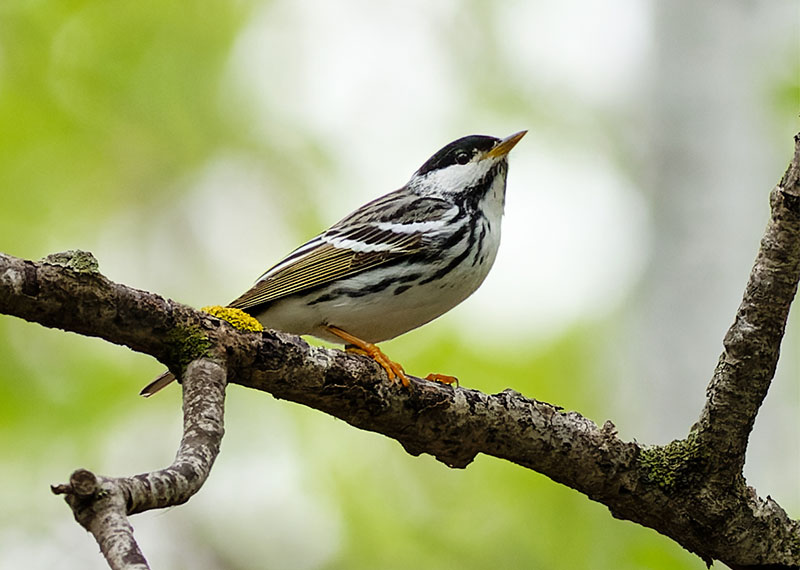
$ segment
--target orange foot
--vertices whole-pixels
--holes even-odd
[[[343,340],[353,347],[348,347],[346,350],[369,356],[384,368],[390,381],[395,381],[397,378],[405,388],[410,385],[410,381],[403,368],[400,364],[389,359],[375,344],[364,341],[343,330],[329,324],[326,329],[330,332]]]
[[[443,384],[452,385],[454,384],[458,387],[458,378],[453,376],[435,373],[429,373],[425,378],[426,380],[443,383]]]

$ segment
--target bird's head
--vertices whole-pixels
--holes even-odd
[[[470,135],[451,142],[436,153],[416,171],[409,182],[408,186],[421,194],[453,194],[469,192],[477,188],[488,187],[499,174],[504,177],[507,170],[507,156],[509,152],[528,131],[521,131],[502,139],[481,135]]]

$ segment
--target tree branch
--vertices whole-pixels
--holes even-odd
[[[544,474],[608,506],[614,516],[640,523],[663,533],[708,562],[716,558],[735,568],[800,568],[800,522],[791,519],[772,499],[761,499],[753,488],[746,487],[741,472],[749,431],[773,376],[788,312],[800,278],[800,136],[788,173],[771,195],[772,215],[735,321],[725,339],[725,348],[708,389],[706,405],[697,425],[686,438],[663,446],[648,447],[619,439],[611,421],[600,428],[586,418],[508,390],[494,395],[412,379],[410,390],[391,385],[377,363],[339,351],[310,347],[298,337],[277,332],[243,333],[206,314],[146,292],[113,283],[99,274],[91,254],[73,253],[35,263],[0,254],[0,312],[43,324],[98,337],[153,355],[179,374],[184,368],[185,391],[189,391],[196,359],[215,370],[206,375],[254,388],[332,414],[360,428],[381,433],[399,441],[410,454],[429,453],[451,467],[466,467],[479,452],[506,459]],[[133,502],[120,512],[125,502],[109,507],[127,526],[126,514],[183,502],[192,494],[144,484],[140,476],[124,479]],[[199,454],[209,470],[217,448]],[[81,477],[70,487],[77,502]],[[207,469],[193,479],[200,487]],[[192,448],[196,443],[185,436],[183,445]],[[167,488],[175,483],[168,477],[163,478]],[[103,499],[92,491],[93,503]],[[219,432],[221,438],[221,393]],[[195,414],[186,406],[186,416]]]
[[[783,178],[770,195],[771,216],[734,322],[724,338],[724,349],[707,391],[707,400],[698,425],[698,440],[714,458],[717,475],[730,480],[740,475],[744,464],[747,442],[760,406],[765,398],[775,372],[779,356],[780,346],[792,301],[795,297],[800,277],[800,134],[795,137],[796,144],[794,156]]]
[[[217,363],[208,359],[199,359],[190,363],[183,377],[183,395],[184,431],[178,452],[172,465],[159,471],[121,478],[100,477],[85,469],[76,470],[71,476],[69,483],[51,487],[54,494],[63,494],[73,511],[76,521],[93,534],[110,566],[113,570],[143,570],[149,567],[133,536],[133,531],[127,519],[128,515],[184,503],[202,487],[218,454],[223,433],[225,370]]]

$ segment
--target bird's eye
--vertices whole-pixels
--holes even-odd
[[[456,162],[461,165],[467,164],[470,160],[470,157],[468,153],[462,151],[458,153],[457,153],[455,159],[456,157]]]

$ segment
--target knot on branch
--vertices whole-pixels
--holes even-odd
[[[98,490],[98,479],[91,471],[84,469],[78,469],[70,475],[69,483],[51,486],[51,491],[55,494],[74,495],[80,498],[91,498]]]
[[[51,486],[51,491],[57,495],[64,495],[64,500],[72,509],[75,520],[89,532],[95,532],[92,528],[100,514],[112,512],[124,517],[129,495],[124,484],[120,483],[119,479],[99,477],[87,469],[77,469],[71,475],[68,483]]]

